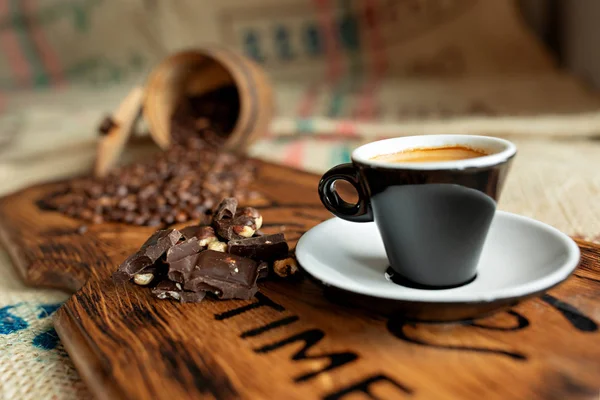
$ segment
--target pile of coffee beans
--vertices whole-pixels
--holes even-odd
[[[199,96],[192,96],[184,99],[175,112],[171,122],[171,137],[174,143],[183,143],[194,135],[207,143],[217,147],[222,145],[228,135],[234,128],[240,108],[237,89],[232,86],[227,86]]]
[[[258,195],[247,189],[255,174],[255,165],[243,157],[219,150],[233,127],[239,106],[237,101],[231,99],[232,95],[237,99],[237,94],[226,88],[199,98],[188,99],[174,115],[172,123],[174,144],[166,151],[144,161],[117,168],[104,178],[88,177],[71,181],[63,191],[53,194],[42,200],[45,207],[57,210],[69,216],[94,223],[102,223],[107,221],[149,226],[170,225],[204,217],[223,197],[235,197],[242,202]]]

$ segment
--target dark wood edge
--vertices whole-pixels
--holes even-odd
[[[89,388],[91,392],[101,396],[99,399],[114,400],[125,399],[122,395],[120,389],[112,378],[106,374],[107,370],[101,364],[100,352],[96,348],[90,338],[86,336],[84,328],[77,322],[77,318],[73,317],[67,307],[60,307],[53,317],[53,324],[58,335],[81,377]],[[96,354],[95,358],[85,356],[91,354]]]
[[[28,266],[22,261],[26,258],[22,252],[22,246],[19,245],[16,240],[13,240],[12,236],[3,224],[0,223],[0,244],[7,252],[11,261],[15,267],[24,283],[28,285],[32,285],[43,284],[40,282],[35,282],[31,280],[28,271]]]

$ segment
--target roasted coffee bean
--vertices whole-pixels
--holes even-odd
[[[107,135],[113,128],[117,126],[117,125],[113,119],[109,116],[105,116],[103,120],[101,122],[98,128],[98,134],[102,136]]]
[[[148,219],[147,218],[145,215],[140,215],[134,219],[134,224],[137,225],[145,225]]]
[[[93,215],[93,213],[92,211],[88,209],[81,210],[80,217],[85,220],[89,220],[92,219]]]
[[[155,201],[158,206],[163,206],[167,204],[167,203],[166,199],[162,196],[158,196]]]
[[[184,212],[181,211],[176,214],[175,219],[178,222],[184,222],[189,220],[190,219],[188,215]]]
[[[239,99],[235,87],[225,87],[199,97],[189,98],[176,110],[172,119],[172,131],[173,145],[166,151],[158,154],[147,160],[113,169],[104,179],[86,178],[74,180],[68,184],[66,193],[46,199],[46,203],[68,216],[96,223],[111,221],[140,225],[168,225],[193,219],[200,220],[224,197],[238,196],[240,200],[253,196],[247,189],[255,175],[255,168],[252,163],[237,155],[220,151],[228,133],[233,129],[239,112]]]
[[[143,200],[144,199],[146,199],[150,197],[154,194],[156,193],[157,187],[154,185],[149,185],[138,192],[138,197]]]
[[[111,210],[109,214],[110,216],[110,220],[116,221],[119,222],[123,221],[125,214],[125,212],[121,210],[115,209],[113,210]]]
[[[148,220],[146,223],[147,226],[151,226],[155,227],[156,226],[160,226],[162,223],[160,218],[156,216],[154,216],[149,219]]]
[[[102,187],[98,185],[96,185],[89,187],[87,190],[91,197],[94,198],[100,197],[103,193]]]
[[[127,212],[123,218],[123,221],[130,224],[135,220],[136,216],[133,212]]]
[[[111,207],[113,203],[113,199],[107,196],[103,196],[98,199],[97,204],[102,207]]]
[[[128,193],[128,191],[127,187],[123,185],[119,185],[116,190],[116,192],[117,196],[121,197],[125,197]]]

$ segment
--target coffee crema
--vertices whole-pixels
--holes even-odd
[[[399,152],[388,154],[383,154],[370,158],[374,161],[380,161],[394,163],[412,163],[441,162],[454,161],[470,159],[482,157],[490,154],[480,149],[475,149],[470,147],[457,145],[451,146],[432,147],[422,148],[416,148],[403,150]]]

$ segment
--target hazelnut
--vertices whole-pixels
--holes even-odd
[[[134,275],[134,283],[138,285],[145,286],[151,283],[154,278],[154,274],[152,273],[142,273]]]
[[[298,267],[297,262],[294,257],[290,257],[280,260],[275,260],[273,267],[275,274],[281,277],[289,277],[296,274],[298,271]]]
[[[226,252],[228,247],[226,243],[218,241],[213,241],[208,244],[208,249],[210,250],[222,252]]]
[[[251,218],[255,226],[255,230],[261,229],[263,221],[263,217],[262,216],[258,210],[252,207],[245,207],[238,213],[247,217]]]
[[[168,292],[160,293],[156,296],[160,299],[166,299],[169,297],[170,297],[175,300],[180,300],[181,297],[179,292],[174,291],[166,291]]]
[[[238,235],[243,237],[248,238],[252,237],[254,235],[255,231],[252,226],[244,225],[235,225],[237,226],[233,226],[233,231]]]
[[[199,244],[201,247],[205,247],[209,245],[210,243],[218,241],[218,238],[215,236],[211,236],[213,237],[208,237],[203,239],[199,239]]]
[[[223,239],[229,240],[243,238],[249,238],[253,236],[258,228],[256,227],[262,225],[262,217],[258,211],[251,207],[243,208],[236,212],[237,202],[235,199],[224,199],[221,203],[213,219],[213,225],[218,235]]]
[[[218,241],[218,239],[212,227],[205,227],[202,231],[198,236],[198,241],[200,246],[203,247],[207,246],[212,242]]]

